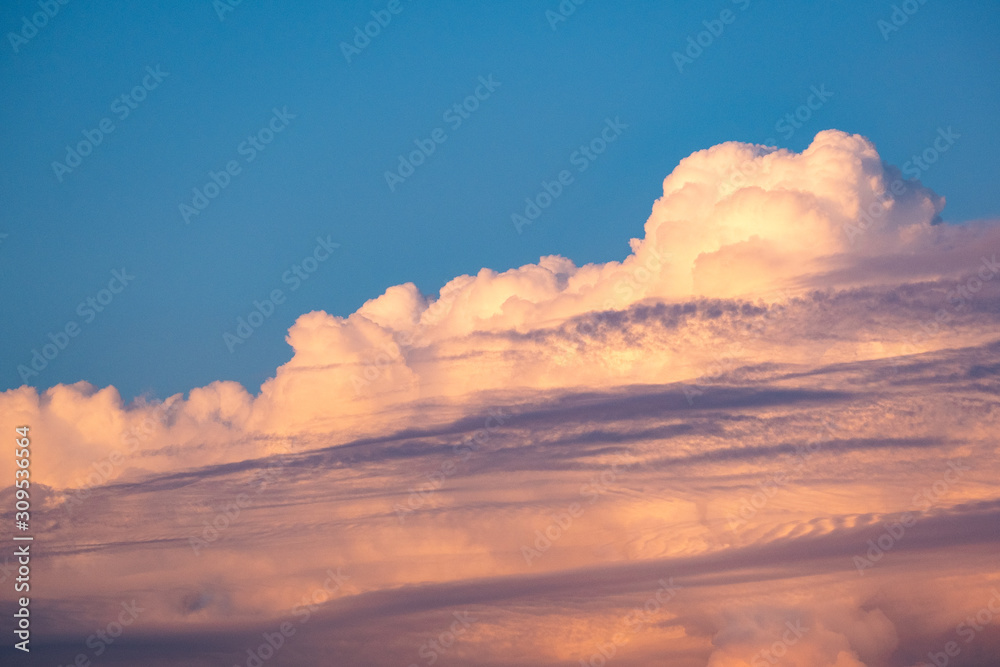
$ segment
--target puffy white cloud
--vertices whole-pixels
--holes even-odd
[[[664,183],[664,195],[654,205],[643,239],[631,240],[632,253],[619,262],[578,267],[568,259],[555,256],[500,273],[483,268],[476,276],[459,276],[443,287],[437,299],[425,298],[411,285],[395,286],[348,318],[312,313],[298,321],[288,334],[296,356],[265,389],[283,391],[318,380],[302,373],[304,367],[326,368],[341,381],[349,379],[367,396],[383,392],[391,404],[403,399],[464,395],[477,389],[560,387],[645,381],[637,369],[675,365],[667,345],[646,340],[639,350],[624,350],[621,339],[588,337],[580,343],[553,342],[548,334],[589,313],[627,309],[645,300],[678,301],[700,297],[784,300],[809,288],[855,284],[873,255],[925,253],[955,242],[971,248],[977,235],[933,226],[944,201],[915,182],[898,182],[898,170],[884,167],[873,145],[862,137],[827,130],[803,153],[729,142],[684,158]],[[936,276],[963,268],[955,263],[951,266],[910,266],[909,277]],[[331,330],[317,345],[315,331]],[[988,227],[979,231],[979,240],[997,230]]]
[[[141,628],[102,659],[110,664],[202,664],[208,635],[214,660],[246,664],[246,649],[288,619],[298,624],[279,660],[335,655],[342,664],[424,664],[428,646],[468,610],[476,620],[437,656],[462,664],[669,664],[681,667],[903,667],[961,638],[962,661],[998,664],[1000,640],[991,629],[960,635],[968,616],[987,613],[997,578],[999,431],[1000,224],[988,221],[955,225],[940,221],[945,200],[884,162],[868,139],[832,130],[820,133],[803,153],[732,141],[692,154],[667,175],[640,239],[632,239],[619,261],[581,266],[559,255],[513,269],[457,276],[431,296],[408,283],[391,287],[345,318],[315,310],[299,317],[285,338],[295,354],[254,395],[234,382],[215,382],[181,395],[124,404],[117,390],[81,382],[45,390],[24,387],[0,393],[0,427],[32,426],[32,518],[47,542],[32,582],[38,638],[85,637],[112,618],[124,597],[145,607]],[[332,567],[350,576],[333,601],[312,609],[308,627],[298,613]],[[663,607],[650,602],[665,576],[681,588]],[[65,641],[38,647],[60,663]],[[13,456],[0,457],[0,476],[13,480]],[[0,493],[9,512],[13,488]]]
[[[580,266],[558,255],[500,273],[489,269],[450,280],[435,298],[420,294],[413,284],[395,285],[345,318],[318,311],[302,315],[287,333],[295,355],[253,397],[236,383],[220,382],[166,400],[162,406],[123,406],[114,387],[98,391],[84,384],[56,387],[39,396],[26,387],[0,394],[0,408],[9,419],[34,424],[54,445],[50,455],[38,457],[37,474],[50,485],[70,486],[139,422],[154,420],[130,466],[151,470],[183,468],[304,446],[311,440],[342,442],[357,435],[403,428],[417,413],[425,424],[444,423],[465,405],[479,405],[482,391],[533,391],[689,380],[724,368],[781,360],[846,361],[912,352],[913,304],[896,317],[865,315],[850,328],[802,319],[824,316],[810,290],[903,283],[975,272],[981,249],[1000,239],[997,225],[934,225],[944,201],[916,182],[903,182],[897,169],[884,165],[872,143],[862,137],[832,130],[821,132],[803,153],[731,142],[689,155],[663,182],[663,196],[654,203],[643,239],[631,239],[631,253],[618,262]],[[972,343],[983,341],[982,323],[956,311],[948,347],[959,337]],[[782,314],[781,331],[800,326],[799,336],[770,343],[758,335]],[[832,327],[839,335],[815,340]],[[933,323],[934,311],[918,315]]]

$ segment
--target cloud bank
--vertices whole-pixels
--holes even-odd
[[[289,434],[340,438],[405,426],[425,401],[461,404],[480,392],[622,386],[628,384],[688,380],[699,377],[714,361],[720,339],[731,343],[735,319],[759,326],[778,313],[808,310],[819,289],[838,299],[835,290],[939,280],[950,304],[960,297],[948,294],[949,283],[987,267],[990,281],[999,268],[984,248],[996,247],[997,225],[935,225],[945,202],[916,181],[902,181],[898,169],[883,164],[872,144],[864,138],[833,130],[821,132],[802,154],[771,147],[730,142],[690,155],[670,174],[645,226],[645,238],[630,240],[631,252],[620,262],[579,266],[557,255],[503,273],[487,269],[449,281],[435,298],[422,295],[412,283],[392,287],[345,318],[318,311],[302,315],[286,336],[295,353],[254,396],[234,382],[219,382],[165,399],[161,405],[124,406],[113,387],[97,390],[85,383],[55,387],[40,395],[29,386],[0,394],[0,407],[16,421],[32,423],[52,441],[66,443],[59,456],[37,462],[39,475],[55,486],[72,486],[93,461],[105,457],[108,443],[132,443],[145,433],[141,457],[130,457],[135,467],[159,472],[170,466],[233,460],[290,446]],[[881,324],[868,338],[831,349],[827,361],[876,358],[926,349],[908,343],[907,336]],[[743,362],[813,354],[806,341],[785,341],[773,350],[755,349]],[[967,313],[943,313],[951,327]]]
[[[122,665],[156,650],[166,664],[244,664],[264,634],[290,618],[298,633],[275,656],[280,665],[335,651],[348,664],[646,664],[669,655],[671,665],[916,666],[954,640],[961,651],[951,664],[988,665],[1000,655],[1000,634],[990,622],[959,626],[991,603],[1000,502],[996,491],[1000,296],[1000,226],[993,222],[943,223],[943,199],[883,161],[863,136],[822,131],[803,153],[731,141],[690,155],[666,179],[643,232],[621,261],[581,266],[555,255],[518,268],[456,277],[430,297],[409,283],[392,287],[345,318],[318,311],[302,315],[286,335],[295,355],[253,394],[224,380],[165,399],[124,404],[115,388],[63,384],[40,394],[31,386],[0,393],[4,428],[30,423],[37,446],[32,477],[44,485],[42,515],[50,541],[39,577],[52,659],[70,661],[79,637],[127,597],[144,605],[142,625],[115,646]],[[351,576],[334,594],[303,604],[337,566]],[[121,572],[115,586],[93,580],[92,572]],[[219,659],[197,662],[211,644]]]

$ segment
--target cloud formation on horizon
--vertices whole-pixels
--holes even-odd
[[[223,661],[246,662],[246,647],[298,612],[332,567],[350,575],[335,597],[324,596],[279,657],[288,662],[336,652],[347,662],[425,664],[428,642],[468,613],[461,640],[437,655],[458,664],[490,664],[488,655],[538,665],[579,664],[614,649],[614,664],[643,665],[665,653],[680,667],[760,667],[780,650],[790,663],[820,667],[913,667],[954,638],[962,618],[989,604],[1000,515],[997,455],[1000,295],[997,223],[942,224],[943,199],[883,161],[869,140],[830,129],[801,153],[733,141],[691,154],[666,178],[640,238],[621,261],[579,266],[557,255],[509,271],[457,276],[431,298],[409,283],[392,287],[345,318],[318,311],[301,315],[286,336],[295,353],[255,395],[225,380],[179,395],[124,404],[115,388],[62,384],[40,393],[28,386],[0,393],[4,428],[30,423],[36,443],[32,469],[39,518],[50,542],[37,567],[46,636],[61,638],[40,649],[55,660],[71,661],[73,640],[133,595],[144,608],[141,626],[117,645],[121,663],[177,664],[205,653],[206,631],[226,640],[211,647]],[[962,649],[964,665],[985,665],[1000,652],[1000,633],[984,625]],[[114,591],[92,573],[118,572]],[[662,579],[679,587],[664,601]],[[393,618],[389,631],[372,619]],[[0,473],[14,478],[6,458]]]
[[[412,283],[393,286],[345,318],[318,311],[301,315],[286,336],[295,353],[253,396],[237,383],[221,381],[155,402],[124,405],[113,386],[98,390],[84,382],[53,387],[41,394],[27,386],[0,394],[0,408],[13,421],[32,423],[53,442],[65,443],[58,456],[36,462],[38,474],[54,487],[77,486],[95,461],[106,457],[109,444],[130,449],[130,468],[157,470],[233,460],[299,446],[311,434],[342,439],[406,426],[419,409],[423,419],[433,421],[426,404],[450,404],[446,417],[482,392],[550,390],[692,380],[719,363],[717,345],[733,335],[704,314],[724,310],[756,313],[758,332],[777,311],[795,310],[810,293],[954,278],[977,271],[983,249],[1000,237],[997,224],[937,225],[944,200],[882,161],[870,140],[831,129],[820,133],[803,153],[731,141],[690,155],[669,175],[645,225],[645,238],[630,240],[631,253],[621,261],[579,266],[557,255],[503,273],[487,269],[449,281],[435,298],[422,295]],[[924,350],[882,325],[880,332],[828,349],[827,361],[875,358]],[[794,358],[802,343],[787,340],[775,349],[732,350],[726,358],[748,362]],[[674,303],[672,311],[653,318],[645,308]],[[953,329],[965,313],[946,314]],[[983,336],[961,331],[979,343]],[[127,469],[116,464],[113,478]]]

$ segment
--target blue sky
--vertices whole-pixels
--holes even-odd
[[[22,18],[41,11],[35,2],[15,1],[0,9],[3,151],[0,259],[4,389],[23,385],[17,369],[71,322],[80,330],[28,384],[41,388],[85,379],[99,386],[114,384],[127,399],[143,392],[162,397],[221,379],[237,380],[253,391],[292,355],[283,335],[298,315],[315,309],[345,316],[392,285],[410,281],[429,294],[453,276],[487,267],[502,270],[558,253],[580,263],[622,258],[641,229],[664,178],[683,156],[727,140],[767,141],[801,151],[821,129],[836,128],[870,137],[886,161],[899,165],[932,145],[940,127],[962,135],[920,179],[947,199],[946,221],[998,216],[1000,7],[987,0],[957,4],[929,0],[885,39],[877,21],[891,19],[893,3],[768,2],[585,3],[553,29],[545,15],[560,3],[402,2],[389,23],[348,63],[340,48],[388,2],[354,4],[243,2],[221,19],[210,1],[146,3],[123,9],[71,0],[15,50],[8,33],[22,30]],[[574,180],[541,216],[518,235],[510,218],[563,169],[574,169]],[[230,353],[222,337],[276,288],[287,297],[246,342]],[[439,127],[448,138],[392,192],[384,175]],[[232,160],[241,170],[188,225],[178,209]],[[681,73],[671,57],[725,10],[734,18]],[[573,152],[599,135],[609,118],[628,126],[581,174],[570,164]],[[76,168],[58,178],[52,166],[106,118],[115,126]],[[824,84],[833,95],[786,140],[774,126]],[[317,236],[339,245],[294,292],[284,276],[317,248]],[[455,129],[442,116],[490,77],[500,85]],[[250,162],[240,145],[270,123],[276,108],[294,116]],[[86,307],[121,269],[136,277],[89,321]],[[142,89],[127,116],[115,100],[143,85]]]
[[[1000,665],[1000,634],[981,630],[996,618],[1000,404],[999,4],[994,0],[608,2],[591,0],[484,3],[426,0],[279,3],[260,0],[154,0],[125,7],[74,0],[10,0],[0,11],[1,150],[0,431],[19,435],[17,458],[0,458],[0,496],[19,500],[8,527],[57,545],[31,574],[31,662],[110,665],[318,664],[332,654],[343,664],[592,665],[704,667],[781,661],[818,667],[908,667],[925,660]],[[0,615],[29,606],[0,594]],[[0,584],[15,571],[0,553]],[[452,624],[471,615],[470,633]]]

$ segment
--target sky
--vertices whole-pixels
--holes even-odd
[[[33,665],[372,665],[676,665],[680,667],[989,667],[1000,662],[998,431],[1000,416],[1000,215],[997,200],[1000,7],[988,2],[758,3],[505,3],[500,6],[395,0],[360,6],[207,1],[121,9],[44,0],[4,7],[3,210],[0,222],[4,357],[0,426],[19,446],[0,459],[0,618],[30,609],[30,641],[3,625],[2,663]],[[20,552],[31,536],[29,574],[16,570]]]
[[[0,334],[9,353],[0,387],[46,387],[83,380],[117,387],[127,399],[144,394],[163,398],[220,379],[235,380],[253,392],[291,355],[283,335],[300,314],[317,308],[344,317],[391,286],[411,281],[431,296],[453,277],[487,267],[501,271],[557,253],[579,264],[620,258],[640,231],[662,179],[684,156],[726,141],[761,142],[801,151],[823,129],[835,128],[869,137],[887,160],[900,166],[932,144],[939,128],[952,128],[961,138],[921,175],[922,182],[947,196],[946,220],[963,221],[995,216],[1000,97],[996,7],[991,2],[927,3],[886,40],[877,22],[892,19],[891,3],[769,2],[582,4],[563,22],[545,17],[558,3],[506,3],[493,9],[459,2],[401,2],[400,10],[358,55],[342,50],[383,4],[245,3],[220,14],[210,1],[146,3],[129,10],[72,0],[25,44],[7,42],[0,64],[8,102],[1,111],[4,160],[0,255],[4,317]],[[246,343],[230,351],[223,338],[276,287],[288,297]],[[565,168],[575,181],[521,234],[511,218]],[[390,190],[384,175],[438,127],[447,139],[405,182]],[[179,208],[233,159],[242,170],[204,211],[186,221]],[[573,152],[599,135],[608,117],[628,126],[582,174],[570,161]],[[293,292],[281,278],[328,236],[340,249]],[[84,328],[37,376],[17,370],[72,320]],[[727,8],[734,18],[696,60],[679,68],[672,57]],[[57,174],[53,165],[107,117],[115,128],[72,172]],[[275,107],[296,116],[251,163],[237,148],[270,121]],[[124,267],[136,279],[92,320],[76,310]],[[455,130],[443,114],[477,90],[479,77],[491,77],[499,84]],[[830,94],[800,127],[778,123],[808,101],[814,87]],[[14,32],[37,4],[17,1],[0,9],[0,24]],[[132,109],[119,100],[145,80],[154,85]],[[146,67],[161,68],[163,81],[148,79]]]

